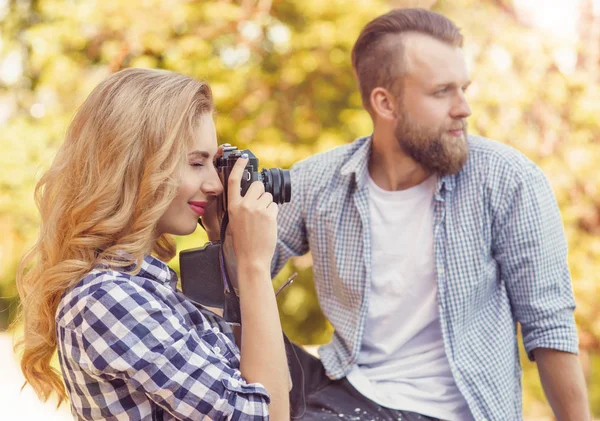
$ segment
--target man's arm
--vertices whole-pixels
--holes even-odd
[[[589,414],[581,368],[577,360],[578,346],[577,331],[573,314],[575,305],[567,259],[567,246],[559,210],[552,190],[541,170],[531,163],[520,162],[516,169],[508,170],[501,190],[495,198],[502,202],[493,207],[494,256],[499,265],[502,278],[505,283],[515,319],[521,324],[524,345],[529,359],[537,361],[542,384],[557,420],[587,420],[584,414]]]
[[[573,354],[550,349],[538,348],[533,351],[544,392],[555,415],[557,421],[590,421],[590,414],[587,391],[583,372],[577,356]]]
[[[303,210],[306,205],[306,200],[305,195],[306,185],[310,180],[310,174],[305,163],[301,162],[290,169],[291,185],[291,202],[280,205],[278,217],[278,240],[271,266],[271,276],[275,277],[291,257],[303,255],[307,253],[309,249],[308,244],[307,231],[305,223]]]

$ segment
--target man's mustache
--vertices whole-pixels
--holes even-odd
[[[466,130],[468,127],[468,123],[466,120],[462,120],[458,126],[454,126],[449,129],[449,131],[460,130]]]

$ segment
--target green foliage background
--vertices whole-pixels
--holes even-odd
[[[600,265],[600,174],[596,168],[600,147],[600,17],[592,0],[582,0],[577,40],[569,41],[532,27],[509,0],[395,1],[373,0],[208,0],[204,1],[162,0],[28,0],[0,0],[0,77],[4,65],[20,71],[0,79],[0,328],[7,328],[17,306],[14,278],[19,258],[37,234],[38,216],[32,199],[33,186],[50,163],[76,108],[99,81],[122,67],[165,68],[210,81],[216,98],[219,141],[252,148],[265,167],[289,167],[296,161],[350,141],[371,131],[370,119],[362,108],[350,65],[350,50],[364,23],[393,7],[417,5],[445,13],[462,28],[467,40],[465,47],[474,82],[468,95],[474,112],[470,119],[471,131],[513,145],[540,165],[550,179],[559,202],[570,247],[570,264],[578,306],[577,313],[583,361],[590,388],[590,401],[596,415],[600,415]],[[294,269],[300,273],[296,283],[280,297],[280,311],[287,334],[302,344],[326,343],[333,331],[319,310],[312,283],[310,254],[291,262],[274,282],[277,287]],[[533,364],[524,361],[525,411],[532,416],[549,414]],[[206,241],[201,231],[178,241],[181,248],[195,247]]]

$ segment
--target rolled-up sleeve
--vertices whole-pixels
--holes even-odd
[[[106,284],[92,293],[81,314],[83,318],[81,325],[85,351],[82,359],[94,374],[109,379],[131,382],[150,399],[178,419],[187,420],[208,418],[215,420],[268,420],[269,396],[263,385],[246,383],[238,369],[232,366],[231,361],[235,359],[232,348],[225,337],[217,334],[211,329],[201,332],[187,326],[185,319],[166,304],[157,300],[145,290],[131,283],[115,281]]]
[[[506,286],[515,318],[521,324],[524,346],[530,359],[533,360],[532,351],[537,348],[548,348],[578,354],[578,339],[574,316],[575,305],[567,259],[567,246],[558,206],[550,185],[541,170],[531,163],[512,176],[510,185],[506,187],[504,196],[494,218],[495,244],[495,257],[499,264],[502,278]]]
[[[291,202],[280,205],[278,216],[278,235],[277,244],[271,264],[271,274],[274,278],[289,259],[296,256],[302,255],[308,252],[308,245],[306,229],[302,208],[305,202],[304,193],[309,176],[305,162],[298,163],[290,170],[291,184]]]

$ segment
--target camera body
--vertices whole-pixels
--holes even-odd
[[[225,237],[226,222],[221,224],[221,241],[207,243],[202,247],[180,251],[180,268],[182,291],[184,295],[194,303],[202,306],[223,309],[223,319],[232,324],[241,324],[241,317],[237,292],[237,271],[231,246],[221,244]],[[244,153],[248,155],[249,160],[244,171],[241,182],[241,196],[245,195],[252,182],[260,181],[264,184],[265,190],[273,195],[273,202],[280,204],[291,201],[291,181],[289,171],[277,168],[259,170],[257,157],[249,150],[239,150],[234,146],[225,145],[222,156],[216,160],[216,168],[223,186],[223,192],[217,199],[217,210],[220,221],[227,221],[228,180],[232,169],[236,162]]]
[[[244,196],[251,184],[255,181],[261,181],[264,185],[265,191],[272,194],[274,202],[279,204],[289,202],[291,198],[291,183],[289,171],[276,168],[259,170],[259,165],[258,158],[249,150],[239,150],[233,146],[225,146],[223,150],[223,155],[216,160],[216,168],[224,190],[222,194],[217,198],[219,214],[220,219],[227,210],[228,190],[228,182],[229,176],[237,160],[244,154],[248,154],[248,162],[244,171],[241,182],[241,195]]]

